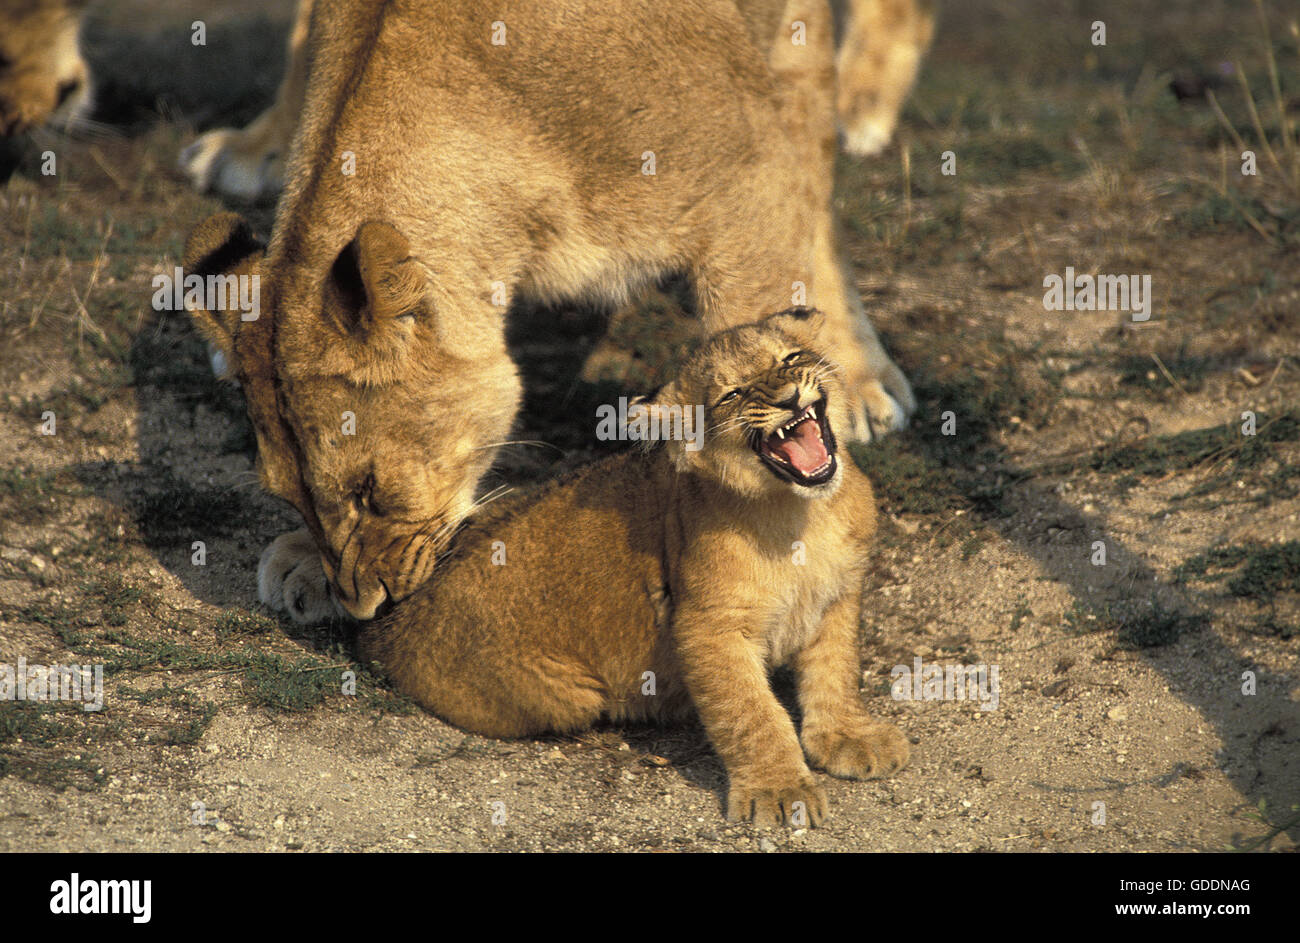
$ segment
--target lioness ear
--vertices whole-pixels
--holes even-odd
[[[183,255],[183,269],[188,283],[190,276],[197,276],[205,282],[214,276],[232,274],[239,270],[248,275],[257,265],[264,246],[254,236],[246,221],[236,213],[220,213],[210,217],[195,227],[187,239]],[[238,323],[247,313],[236,304],[229,303],[213,311],[200,305],[189,307],[190,316],[199,330],[224,356],[228,374],[235,370],[234,339]],[[198,292],[206,298],[207,292]]]
[[[350,243],[340,252],[331,269],[328,286],[327,316],[332,317],[341,332],[370,341],[378,331],[381,335],[397,318],[414,318],[424,302],[427,286],[419,265],[411,255],[409,241],[389,223],[372,221],[361,225]]]

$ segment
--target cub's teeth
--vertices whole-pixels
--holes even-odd
[[[784,440],[785,436],[785,432],[784,428],[778,428],[776,431],[778,438]]]

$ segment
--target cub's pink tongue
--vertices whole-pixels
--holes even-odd
[[[784,441],[774,435],[765,440],[769,452],[788,463],[801,473],[808,475],[827,463],[829,455],[819,434],[817,420],[809,419],[799,424],[788,432]]]

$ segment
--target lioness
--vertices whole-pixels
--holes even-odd
[[[625,298],[628,289],[671,270],[688,274],[704,326],[711,333],[802,301],[827,313],[819,342],[844,369],[843,436],[859,439],[900,426],[916,405],[908,383],[878,341],[840,259],[830,199],[836,139],[832,29],[826,0],[789,0],[770,42],[756,46],[735,4],[726,0],[518,0],[501,21],[452,2],[349,0],[317,7],[309,40],[314,63],[274,230],[265,256],[240,220],[225,213],[196,228],[186,247],[186,267],[200,277],[239,272],[260,278],[260,319],[246,322],[237,310],[192,312],[243,387],[258,439],[262,483],[301,511],[320,558],[302,534],[281,541],[264,557],[259,578],[263,599],[291,602],[295,617],[312,618],[329,610],[327,580],[348,614],[369,619],[385,600],[401,600],[428,577],[441,544],[473,507],[477,484],[513,424],[521,387],[504,342],[504,314],[515,296]]]
[[[933,35],[934,15],[931,0],[838,0],[833,4],[840,38],[836,56],[838,112],[846,150],[859,155],[876,154],[889,142],[903,102],[915,80],[921,60]],[[197,188],[244,201],[255,201],[275,194],[282,185],[286,158],[304,101],[310,62],[307,40],[313,0],[298,0],[297,14],[288,41],[287,69],[273,104],[245,129],[219,128],[199,136],[181,155],[180,166]],[[755,42],[764,46],[775,37],[786,0],[735,0]]]
[[[792,815],[801,801],[809,824],[818,825],[826,813],[826,799],[804,759],[838,777],[861,778],[890,773],[907,762],[910,746],[898,729],[869,717],[858,695],[857,643],[864,561],[876,523],[872,491],[866,477],[838,454],[836,434],[850,419],[837,366],[816,351],[815,313],[799,308],[713,336],[649,405],[645,430],[704,431],[703,442],[663,441],[599,461],[511,506],[483,512],[464,527],[430,582],[361,633],[362,654],[382,663],[399,687],[440,717],[475,733],[507,737],[584,728],[600,720],[674,719],[696,709],[729,775],[728,817],[776,825]],[[788,661],[795,666],[802,719],[800,734],[770,688],[766,672]],[[696,406],[702,406],[704,430],[690,430]]]

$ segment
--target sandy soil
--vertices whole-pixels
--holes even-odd
[[[346,625],[301,630],[258,606],[254,573],[259,551],[295,517],[257,490],[239,393],[212,381],[202,344],[181,317],[150,310],[150,278],[174,265],[187,229],[220,204],[190,192],[173,165],[195,125],[249,118],[274,90],[284,5],[227,4],[212,25],[215,60],[184,49],[190,8],[160,13],[143,0],[101,6],[90,43],[106,81],[113,131],[77,141],[37,137],[0,197],[0,663],[106,664],[105,709],[0,702],[0,850],[729,850],[1140,851],[1295,850],[1300,839],[1300,497],[1300,196],[1271,165],[1245,179],[1207,100],[1174,98],[1172,76],[1214,76],[1238,60],[1265,103],[1263,43],[1247,5],[1098,4],[1098,12],[1025,21],[1038,4],[1008,2],[948,12],[899,144],[876,161],[843,160],[839,185],[851,257],[874,319],[917,386],[923,406],[911,430],[856,454],[879,487],[884,521],[863,617],[863,698],[913,738],[914,763],[894,779],[865,783],[825,780],[833,811],[825,828],[760,830],[723,821],[724,771],[698,728],[603,728],[580,737],[501,742],[467,735],[414,708],[355,663]],[[496,475],[508,484],[538,480],[593,456],[588,408],[659,377],[691,326],[667,291],[614,318],[577,310],[517,312],[512,334],[530,389],[518,437],[551,445],[510,451]],[[1042,279],[1065,270],[1151,274],[1155,312],[1143,325],[1118,312],[1044,311]],[[891,699],[891,669],[923,664],[997,666],[997,709],[966,701]],[[1217,92],[1235,126],[1252,136],[1240,89],[1228,82]],[[1287,88],[1300,70],[1279,16],[1272,27]],[[1084,20],[1107,19],[1112,45],[1092,48]],[[39,174],[39,150],[58,151],[58,175]],[[958,175],[941,175],[940,152],[956,152]],[[343,671],[357,671],[357,695],[341,694]],[[1255,437],[1240,434],[1244,410],[1259,417]],[[193,565],[193,541],[205,542],[206,563]],[[250,212],[265,232],[269,210]]]

